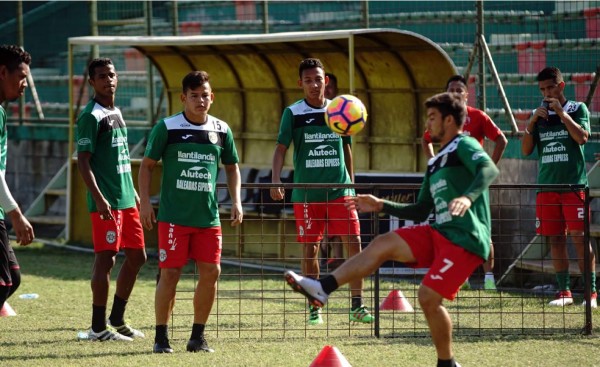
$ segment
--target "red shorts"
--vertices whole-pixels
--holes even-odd
[[[584,198],[585,195],[583,191],[577,192],[538,192],[536,200],[536,231],[538,235],[549,236],[564,235],[568,229],[570,231],[584,231],[584,209],[585,211]]]
[[[113,220],[102,220],[98,212],[94,212],[90,213],[92,225],[93,244],[95,253],[108,250],[117,252],[121,249],[125,248],[138,249],[144,249],[145,245],[143,229],[140,220],[138,209],[135,206],[131,208],[118,210],[111,210]]]
[[[297,237],[297,241],[301,243],[316,243],[322,240],[325,228],[326,226],[328,236],[339,236],[360,235],[360,226],[358,218],[358,214],[356,210],[348,210],[344,204],[347,197],[341,197],[329,202],[301,203],[294,203],[294,212],[296,220]]]
[[[178,225],[165,222],[158,222],[158,231],[159,263],[159,268],[181,268],[187,263],[188,259],[192,259],[196,261],[214,264],[220,264],[222,248],[222,235],[221,226],[205,228],[194,227]]]
[[[417,262],[405,265],[416,268],[429,268],[423,279],[422,284],[434,290],[448,300],[454,300],[460,288],[477,267],[484,262],[482,258],[451,242],[440,233],[427,224],[418,225],[400,228],[395,231],[409,246]]]

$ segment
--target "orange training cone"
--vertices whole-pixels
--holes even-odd
[[[321,351],[313,361],[309,367],[351,367],[350,363],[346,359],[335,346],[326,345]]]
[[[380,306],[380,310],[393,310],[407,312],[413,312],[414,310],[412,306],[404,296],[400,290],[392,290],[388,296],[383,301]]]
[[[2,308],[0,310],[0,317],[15,316],[16,316],[16,313],[8,303],[9,302],[4,302],[4,304]]]

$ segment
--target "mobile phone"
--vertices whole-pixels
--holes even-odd
[[[545,101],[547,100],[542,100],[541,105],[543,107],[547,109],[549,109],[549,102]]]

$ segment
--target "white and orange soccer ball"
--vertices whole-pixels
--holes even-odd
[[[343,136],[351,136],[356,134],[364,128],[367,120],[367,112],[365,107],[361,100],[352,95],[341,95],[334,98],[329,104],[326,110],[325,117],[326,123],[331,130],[336,133]]]

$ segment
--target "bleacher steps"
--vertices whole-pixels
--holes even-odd
[[[57,208],[51,209],[56,201],[67,196],[67,163],[65,162],[48,184],[33,201],[24,214],[33,226],[37,237],[49,237],[53,238],[62,236],[62,233],[66,227],[66,208]],[[57,231],[56,226],[62,227]]]
[[[27,217],[27,218],[32,225],[34,225],[34,231],[35,229],[35,224],[42,225],[62,225],[62,226],[66,225],[66,220],[65,216],[61,215],[42,215],[38,216],[31,216]]]

